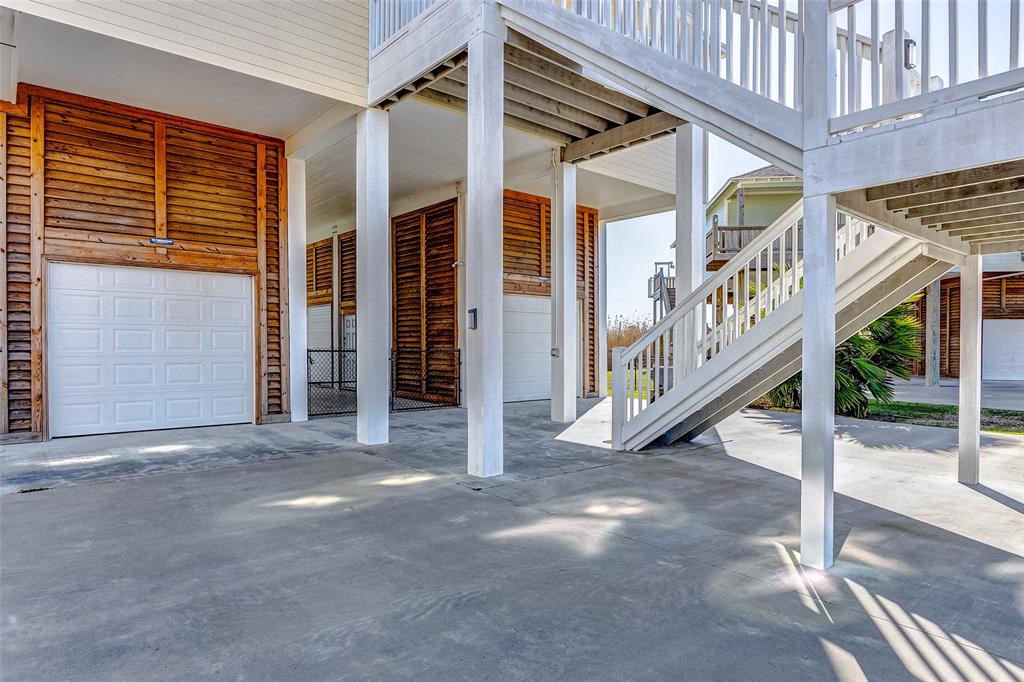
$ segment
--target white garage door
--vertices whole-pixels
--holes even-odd
[[[54,263],[49,266],[47,301],[49,424],[52,437],[247,422],[254,419],[254,367],[252,279],[247,276],[136,268]]]
[[[518,401],[542,399],[549,399],[551,390],[551,304],[549,298],[529,296],[505,295],[503,310],[504,372],[504,401]]]
[[[1024,320],[983,320],[982,379],[991,380],[1024,380]]]

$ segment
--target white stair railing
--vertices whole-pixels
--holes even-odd
[[[612,368],[613,410],[612,425],[613,447],[622,448],[624,428],[691,375],[772,315],[803,287],[802,236],[802,200],[791,208],[696,290],[678,302],[675,308],[630,347],[613,349]],[[874,233],[874,226],[850,215],[838,214],[835,259],[840,260]]]

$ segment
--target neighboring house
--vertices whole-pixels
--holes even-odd
[[[802,198],[802,183],[800,178],[772,164],[729,179],[709,200],[706,210],[707,220],[705,227],[707,238],[706,254],[708,271],[716,271],[763,230]]]
[[[707,206],[707,271],[716,271],[769,225],[774,222],[802,197],[802,180],[778,167],[770,165],[730,179],[712,197]],[[987,380],[1024,380],[1024,252],[986,255],[983,260],[983,283],[982,375]],[[960,308],[958,271],[954,268],[941,279],[939,337],[937,354],[940,377],[955,378],[959,376],[959,330]],[[922,289],[914,311],[922,325],[921,346],[924,354],[927,344],[927,296],[930,289]],[[926,369],[924,360],[911,364],[915,373],[923,375]],[[656,275],[650,278],[649,288],[654,286]],[[656,318],[662,314],[656,303]],[[674,287],[675,277],[667,280]],[[651,297],[657,297],[655,287]]]

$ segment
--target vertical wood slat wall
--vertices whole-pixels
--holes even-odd
[[[332,277],[332,238],[329,237],[306,245],[306,283],[307,305],[312,306],[317,305],[330,304],[333,298]]]
[[[960,284],[958,276],[942,280],[940,288],[940,360],[939,364],[940,376],[947,378],[959,378],[960,334]],[[982,291],[982,319],[1024,319],[1024,275],[997,279],[989,279],[1003,273],[985,273]],[[925,351],[926,298],[927,288],[915,304],[915,315],[921,326],[918,336],[921,353]],[[912,370],[917,374],[924,373],[924,361],[912,362]]]
[[[504,199],[504,293],[550,297],[550,202],[548,198],[506,189]],[[597,353],[597,285],[596,280],[598,215],[595,209],[577,206],[577,297],[580,301],[580,311],[585,323],[582,327],[584,362],[583,395],[595,395],[599,389]]]
[[[454,354],[436,353],[429,355],[417,351],[436,351],[453,350],[458,347],[458,324],[457,273],[454,265],[458,258],[458,199],[450,199],[392,219],[392,270],[394,374],[396,396],[423,400],[444,402],[456,395],[458,379]]]
[[[344,315],[356,314],[356,232],[352,230],[339,235],[339,256],[338,271],[339,293],[339,312]]]
[[[283,142],[153,112],[23,84],[18,91],[22,109],[0,114],[0,176],[4,178],[2,238],[4,274],[0,294],[0,376],[7,371],[0,402],[3,441],[40,438],[46,433],[45,300],[45,264],[55,261],[170,268],[253,275],[255,282],[258,422],[287,419],[287,312],[285,172]],[[172,245],[153,245],[148,239],[165,236],[175,241]]]

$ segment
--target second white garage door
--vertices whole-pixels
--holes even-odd
[[[504,347],[503,354],[504,363],[503,378],[505,401],[517,401],[549,399],[551,390],[551,306],[549,297],[506,295],[504,299],[503,336]]]
[[[988,380],[1024,380],[1024,320],[1006,320],[990,319],[983,322],[982,378]]]
[[[53,263],[48,269],[47,322],[49,417],[51,437],[249,422],[254,419],[254,367],[252,278],[246,276],[153,269]]]

